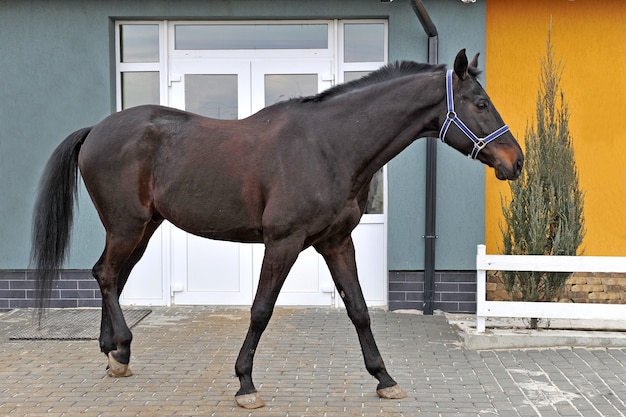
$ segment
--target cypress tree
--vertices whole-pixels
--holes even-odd
[[[571,137],[568,125],[570,114],[560,83],[563,68],[561,62],[555,61],[549,30],[546,45],[546,55],[541,60],[539,87],[536,103],[536,124],[527,128],[525,134],[526,154],[525,169],[518,180],[509,183],[511,194],[510,202],[502,199],[504,222],[500,224],[503,239],[503,253],[517,255],[576,255],[585,233],[583,209],[584,195],[579,185]],[[554,301],[559,297],[571,273],[503,271],[503,280],[507,291],[513,300],[532,301]],[[530,326],[536,328],[536,319],[532,319]]]

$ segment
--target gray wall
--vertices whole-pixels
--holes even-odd
[[[399,0],[392,3],[382,3],[378,0],[306,1],[249,0],[245,1],[175,0],[132,1],[9,0],[0,2],[0,98],[0,216],[0,269],[23,269],[28,267],[31,213],[38,181],[47,158],[60,141],[76,129],[96,123],[115,110],[113,23],[116,19],[157,19],[336,18],[389,18],[389,61],[402,59],[427,60],[427,39],[408,2]],[[438,255],[437,270],[473,269],[475,245],[484,241],[484,167],[439,144],[437,244]],[[423,270],[423,250],[425,143],[419,140],[394,160],[389,167],[389,270]],[[439,62],[451,63],[457,51],[465,47],[471,53],[485,50],[485,2],[466,5],[457,0],[424,1],[440,33]],[[104,232],[84,188],[79,197],[80,210],[77,217],[68,269],[90,269],[103,248]]]

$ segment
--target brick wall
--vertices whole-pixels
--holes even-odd
[[[445,271],[435,273],[435,299],[434,308],[448,312],[474,313],[476,309],[476,274],[472,271]],[[79,270],[63,270],[59,280],[55,282],[50,304],[52,308],[100,307],[101,303],[99,287],[89,271]],[[19,308],[30,308],[36,306],[36,296],[35,283],[32,272],[27,270],[13,271],[0,271],[0,311],[4,311]],[[389,310],[408,309],[423,310],[424,271],[390,271],[389,276]]]
[[[97,284],[90,271],[76,270],[63,270],[59,280],[55,281],[51,297],[50,308],[68,307],[72,308],[81,307],[97,307],[101,306],[100,291]],[[36,306],[36,288],[33,273],[27,270],[7,271],[0,271],[0,311],[4,311],[19,308],[30,308]]]
[[[565,291],[559,301],[564,302],[589,303],[622,304],[626,304],[626,274],[612,273],[592,273],[580,272],[574,274],[566,283]],[[510,300],[510,297],[505,290],[499,274],[488,273],[487,282],[487,299],[494,301]]]
[[[476,313],[476,271],[443,271],[435,273],[435,294],[434,309],[442,310],[446,312],[457,313]],[[389,271],[389,310],[410,309],[423,310],[424,275],[423,271]]]

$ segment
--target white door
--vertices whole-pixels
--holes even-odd
[[[172,225],[170,238],[171,252],[171,285],[174,304],[219,304],[234,305],[249,304],[252,299],[252,245],[209,240],[189,234]],[[235,61],[229,62],[194,60],[192,61],[172,61],[170,80],[170,106],[218,119],[238,119],[250,115],[250,67],[248,61]]]
[[[120,297],[120,304],[125,305],[161,306],[170,305],[169,256],[170,230],[169,224],[165,224],[158,228],[150,240],[147,248],[142,258],[133,269],[130,276]]]
[[[286,61],[196,61],[173,61],[171,65],[172,70],[170,101],[172,106],[215,118],[228,119],[243,118],[270,104],[291,98],[311,95],[330,87],[332,66],[330,60]],[[257,286],[264,250],[264,246],[228,242],[212,241],[190,235],[172,226],[171,237],[171,255],[173,302],[177,304],[250,304]],[[315,250],[311,249],[302,253],[288,278],[278,302],[282,304],[331,305],[333,288],[329,272]]]
[[[251,63],[252,111],[255,112],[265,107],[290,98],[313,95],[332,86],[332,60],[270,60],[264,61],[258,60]],[[277,301],[277,305],[331,305],[334,293],[334,288],[330,273],[323,260],[312,247],[301,253],[288,276]],[[264,248],[260,245],[255,245],[253,252],[254,287],[257,287],[263,258]]]

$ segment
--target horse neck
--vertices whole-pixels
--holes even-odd
[[[445,113],[445,82],[442,74],[430,73],[400,78],[341,96],[329,102],[329,110],[333,112],[332,118],[341,121],[340,131],[334,133],[335,140],[330,144],[337,148],[334,153],[341,156],[345,165],[352,171],[352,175],[358,186],[369,182],[374,173],[419,137],[438,137],[439,121]]]

